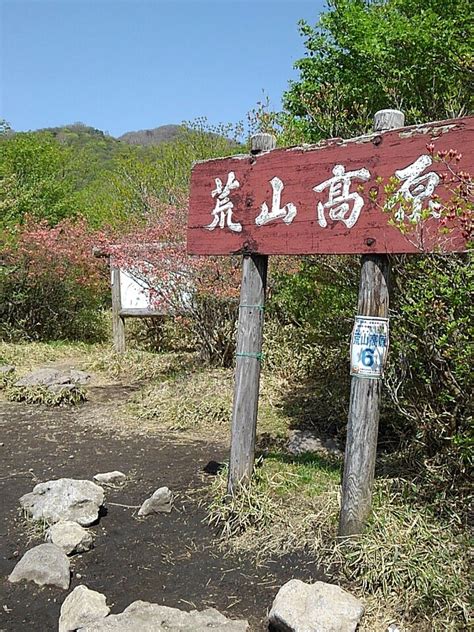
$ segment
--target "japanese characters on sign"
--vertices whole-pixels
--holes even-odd
[[[317,220],[320,227],[325,228],[329,225],[324,211],[329,210],[329,218],[333,221],[341,221],[349,230],[355,225],[365,204],[364,198],[356,191],[352,190],[354,180],[370,181],[371,177],[370,170],[363,168],[347,172],[343,164],[336,164],[332,171],[333,177],[313,187],[313,191],[319,193],[328,190],[327,202],[319,201],[317,205]],[[411,221],[420,220],[423,201],[427,199],[433,217],[439,217],[438,209],[440,205],[430,199],[440,181],[440,176],[434,171],[423,173],[432,163],[432,158],[428,155],[422,155],[414,162],[403,169],[395,170],[395,176],[403,183],[393,195],[396,200],[400,196],[411,203]],[[215,179],[216,187],[209,195],[217,201],[211,212],[213,222],[203,227],[209,230],[220,228],[238,232],[242,232],[242,224],[232,219],[234,205],[230,198],[232,189],[237,189],[240,185],[232,170],[227,176],[227,182],[225,187],[219,177]],[[266,202],[262,204],[260,213],[255,219],[255,225],[261,226],[271,221],[280,219],[287,224],[291,224],[297,213],[297,207],[291,202],[281,208],[281,195],[284,185],[281,179],[275,175],[270,181],[273,191],[271,212]],[[399,214],[397,219],[404,219]]]
[[[399,221],[406,219],[415,224],[428,214],[432,222],[432,239],[424,241],[435,250],[436,244],[444,184],[431,155],[427,154],[427,144],[434,144],[436,151],[450,145],[463,150],[469,135],[474,141],[474,117],[433,125],[420,128],[405,128],[367,137],[358,143],[349,141],[324,147],[277,150],[248,159],[242,156],[199,163],[193,170],[188,237],[188,252],[199,254],[226,254],[242,251],[270,254],[416,252],[418,248],[390,224],[390,201],[384,206],[384,184],[396,178],[397,184],[389,199],[405,202],[396,206],[395,219]],[[458,235],[454,235],[447,249],[451,251],[464,250],[463,244]],[[463,169],[474,168],[473,155],[468,152]]]
[[[381,378],[383,374],[383,370],[387,355],[389,339],[389,319],[387,318],[356,316],[351,339],[351,365],[350,374],[353,376],[375,379]]]

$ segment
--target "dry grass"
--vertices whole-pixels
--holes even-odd
[[[90,355],[87,362],[87,369],[93,372],[97,372],[110,379],[126,380],[130,382],[138,382],[162,379],[171,375],[178,374],[196,365],[196,355],[188,352],[174,353],[154,353],[146,351],[131,349],[122,354],[117,354],[111,347],[105,347]]]
[[[439,519],[429,507],[420,507],[411,493],[407,499],[388,481],[379,481],[374,502],[374,511],[365,533],[358,537],[336,542],[332,550],[332,559],[340,563],[342,573],[348,582],[359,587],[360,591],[387,605],[407,622],[416,622],[420,627],[426,625],[429,630],[467,629],[469,622],[470,583],[469,578],[469,538],[454,515],[449,521]]]
[[[6,396],[9,401],[18,402],[24,402],[28,404],[40,404],[48,406],[57,406],[76,405],[87,400],[86,391],[81,385],[76,385],[71,388],[62,388],[53,391],[46,387],[40,386],[12,386],[6,389]]]
[[[180,373],[162,372],[160,381],[156,379],[133,396],[128,406],[132,418],[141,424],[145,423],[149,430],[163,428],[173,431],[211,435],[217,440],[229,441],[233,392],[233,371],[229,369],[210,369],[194,368],[194,371],[184,370]],[[276,379],[263,376],[259,410],[259,419],[258,432],[259,436],[271,437],[271,441],[277,441],[286,437],[290,421],[283,413],[279,404],[279,391],[281,386]]]
[[[231,499],[226,495],[226,472],[218,476],[212,489],[208,516],[209,522],[219,528],[223,545],[239,552],[251,552],[260,560],[284,553],[304,549],[311,552],[329,575],[363,600],[366,605],[366,613],[361,629],[370,632],[386,630],[390,623],[396,622],[400,629],[414,631],[463,630],[469,627],[469,542],[456,520],[445,523],[427,507],[419,507],[412,492],[409,497],[399,491],[407,487],[403,481],[377,481],[373,515],[364,535],[341,541],[337,536],[339,501],[339,471],[335,464],[310,455],[291,460],[280,455],[272,455],[261,463],[250,485],[242,490],[241,494]]]
[[[212,489],[208,515],[209,523],[217,526],[226,545],[235,550],[250,551],[257,557],[264,559],[274,555],[306,548],[317,552],[325,541],[334,534],[339,503],[339,463],[310,453],[299,457],[290,457],[281,453],[274,453],[260,460],[250,485],[242,488],[241,493],[232,498],[227,498],[226,487],[227,472],[223,471],[216,478]]]
[[[0,364],[10,364],[15,366],[17,373],[21,375],[41,365],[59,361],[64,361],[69,358],[73,358],[82,362],[87,360],[89,356],[100,352],[105,348],[100,345],[91,345],[79,342],[64,342],[60,341],[50,342],[37,342],[9,343],[0,341]]]

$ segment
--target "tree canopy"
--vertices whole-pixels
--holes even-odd
[[[306,56],[295,63],[301,77],[292,82],[284,97],[284,105],[304,139],[314,142],[322,138],[340,136],[347,137],[369,130],[375,111],[386,108],[398,108],[405,112],[407,124],[463,116],[473,111],[473,95],[474,25],[471,0],[333,0],[329,0],[329,10],[322,15],[317,26],[313,27],[304,21],[300,21],[300,33],[305,38]]]

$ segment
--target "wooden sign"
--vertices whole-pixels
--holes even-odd
[[[456,169],[474,174],[474,116],[375,133],[350,140],[333,139],[317,145],[274,150],[255,156],[239,156],[202,162],[195,165],[192,172],[188,229],[188,253],[197,255],[260,254],[348,254],[413,253],[440,249],[447,252],[465,251],[465,240],[457,229],[446,235],[440,233],[439,206],[432,196],[439,196],[441,202],[446,202],[452,195],[441,175],[447,167],[432,157],[439,152],[454,149],[463,156],[456,164]],[[394,188],[390,198],[404,201],[398,213],[407,212],[409,224],[413,229],[403,235],[396,226],[390,225],[391,214],[383,210],[386,199],[384,188],[390,183]],[[423,226],[422,239],[417,231],[417,220],[427,210],[431,216]]]

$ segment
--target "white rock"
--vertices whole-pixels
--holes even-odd
[[[63,550],[66,555],[85,552],[91,548],[94,540],[93,534],[77,523],[72,521],[60,521],[50,527],[46,533],[46,540],[54,544]]]
[[[177,609],[141,601],[137,601],[128,606],[120,615],[111,615],[86,627],[80,628],[78,632],[193,632],[209,632],[213,629],[217,632],[245,632],[249,629],[248,622],[229,620],[216,610],[212,608],[200,612],[196,611],[186,612]]]
[[[97,520],[100,506],[104,503],[104,491],[101,487],[90,481],[61,478],[36,485],[31,493],[26,494],[20,498],[20,506],[35,520],[44,520],[50,524],[68,520],[76,522],[83,526],[88,526]]]
[[[15,567],[9,577],[9,581],[15,583],[23,580],[32,581],[39,585],[52,585],[64,589],[68,589],[70,581],[70,566],[68,558],[62,550],[54,544],[46,543],[35,547],[27,551]]]
[[[269,616],[269,621],[276,631],[287,632],[354,632],[364,612],[364,607],[360,601],[336,585],[319,582],[310,585],[293,578],[280,589],[273,603]]]
[[[59,623],[59,632],[73,632],[80,628],[88,626],[105,617],[109,614],[110,609],[106,604],[106,597],[102,594],[96,591],[91,590],[84,585],[79,585],[67,596],[61,607]]]
[[[93,478],[95,482],[108,485],[112,485],[124,482],[126,479],[126,475],[119,471],[110,471],[112,472],[100,473],[96,474]]]
[[[170,491],[167,487],[161,487],[155,491],[151,497],[145,500],[138,512],[138,516],[145,516],[156,513],[163,512],[171,513],[172,495]]]

